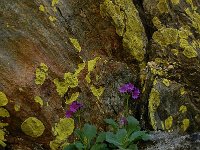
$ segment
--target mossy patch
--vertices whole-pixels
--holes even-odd
[[[123,37],[123,45],[124,49],[129,51],[136,60],[141,61],[144,59],[144,56],[146,52],[145,47],[146,47],[147,39],[142,22],[141,21],[137,10],[135,6],[132,1],[133,0],[117,0],[113,1],[109,0],[104,0],[103,4],[100,5],[100,9],[102,16],[111,18],[116,29],[116,32],[118,35]]]
[[[154,88],[152,88],[149,99],[149,103],[148,105],[150,118],[151,124],[154,130],[157,130],[157,123],[155,117],[155,113],[157,109],[160,104],[160,95],[158,91]]]
[[[0,106],[4,106],[7,105],[8,101],[8,100],[6,96],[3,92],[0,91]]]
[[[43,63],[42,62],[38,68],[36,68],[36,73],[35,84],[40,85],[42,85],[45,81],[48,74],[47,71],[48,73],[48,68],[46,64]]]
[[[0,117],[10,117],[10,115],[8,111],[4,108],[0,107]]]
[[[45,127],[42,122],[38,119],[34,117],[30,117],[28,118],[21,124],[21,128],[22,130],[25,134],[34,138],[36,138],[42,135],[45,129]]]
[[[69,38],[71,43],[72,43],[76,50],[79,52],[81,51],[81,47],[77,39],[73,38]]]
[[[74,120],[71,118],[60,118],[60,121],[57,123],[56,123],[54,128],[52,128],[52,133],[53,131],[54,136],[56,136],[54,140],[50,142],[50,148],[53,150],[57,150],[62,143],[67,140],[68,136],[72,134],[74,129]]]

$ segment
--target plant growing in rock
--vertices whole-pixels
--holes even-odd
[[[147,131],[140,131],[141,129],[139,125],[139,122],[134,117],[130,116],[126,117],[128,118],[123,118],[121,119],[119,124],[117,123],[112,119],[105,119],[105,122],[110,126],[112,126],[112,130],[106,132],[102,132],[98,133],[96,127],[92,125],[87,124],[86,123],[82,129],[77,129],[76,128],[75,133],[77,137],[79,139],[72,144],[71,144],[65,147],[64,150],[110,150],[114,149],[127,150],[137,150],[137,142],[141,140],[145,140],[143,141],[149,140],[149,135],[145,132]]]

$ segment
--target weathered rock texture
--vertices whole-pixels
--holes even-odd
[[[0,115],[1,119],[0,128],[0,145],[12,150],[47,149],[58,149],[67,143],[68,136],[73,132],[74,126],[78,126],[77,118],[71,119],[65,119],[65,113],[70,102],[76,99],[85,105],[81,113],[81,123],[88,122],[98,125],[100,130],[104,129],[103,119],[110,117],[119,118],[124,111],[124,98],[118,91],[119,86],[128,82],[132,82],[141,89],[141,97],[136,101],[131,101],[130,108],[130,113],[139,119],[144,129],[174,131],[183,133],[188,132],[195,132],[200,130],[200,25],[200,4],[198,0],[71,0],[1,0],[0,5],[0,46]]]

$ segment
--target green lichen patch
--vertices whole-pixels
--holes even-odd
[[[70,98],[71,99],[66,99],[66,103],[65,101],[66,104],[70,104],[74,101],[76,101],[79,96],[79,92],[75,92],[77,93],[73,93]]]
[[[10,117],[10,115],[8,111],[4,108],[0,107],[0,117]]]
[[[188,128],[190,123],[189,119],[185,118],[187,119],[183,119],[181,127],[182,131],[185,132]]]
[[[77,75],[70,72],[66,73],[64,75],[65,84],[69,87],[73,88],[77,86],[78,86],[78,80]]]
[[[97,97],[98,100],[103,93],[105,89],[105,88],[101,86],[98,88],[97,88],[93,85],[91,85],[90,90],[91,88],[91,93],[92,91],[93,95]]]
[[[164,13],[168,13],[169,12],[169,8],[167,0],[159,0],[157,6],[157,7],[161,14]]]
[[[40,104],[40,106],[43,106],[43,99],[42,101],[41,97],[37,96],[36,95],[34,99],[35,101],[35,102]]]
[[[186,57],[191,58],[197,57],[198,55],[198,54],[195,48],[195,43],[192,43],[192,45],[188,43],[188,41],[184,39],[180,39],[180,47],[184,49],[183,53]]]
[[[29,136],[36,138],[42,135],[45,129],[45,127],[42,122],[38,119],[34,117],[30,117],[28,118],[21,124],[21,128],[24,133]]]
[[[137,10],[135,6],[132,1],[133,0],[117,0],[113,1],[109,0],[104,0],[103,4],[100,5],[100,8],[102,16],[111,18],[116,29],[116,32],[118,35],[123,37],[123,45],[124,49],[129,51],[136,60],[141,61],[144,59],[144,54],[146,53],[145,46],[146,48],[147,39],[142,22],[141,21]]]
[[[92,60],[89,60],[88,63],[88,72],[90,72],[94,70],[95,64],[96,66],[97,61],[101,59],[100,57],[96,57]]]
[[[61,146],[63,142],[67,140],[68,136],[72,134],[74,129],[74,120],[71,118],[61,118],[59,122],[55,124],[55,126],[56,127],[52,128],[52,133],[53,131],[54,136],[56,136],[54,140],[50,142],[50,147],[52,150],[56,150]]]
[[[179,107],[179,112],[184,113],[187,111],[187,107],[185,105],[181,105],[180,109]]]
[[[0,129],[0,145],[4,147],[6,147],[5,140],[6,142],[5,135],[6,134],[5,131],[2,129]]]
[[[9,125],[8,123],[4,123],[0,122],[0,129],[1,129]]]
[[[69,38],[71,42],[78,52],[81,52],[81,47],[77,39],[73,38]]]
[[[63,97],[66,92],[68,91],[68,87],[64,81],[62,82],[63,81],[59,81],[59,79],[55,78],[57,79],[53,79],[55,80],[53,81],[56,87],[56,90],[61,97]]]
[[[151,124],[154,130],[157,130],[157,123],[155,117],[155,113],[157,109],[160,104],[160,95],[158,91],[156,89],[152,88],[149,99],[149,103],[148,105],[150,118]]]
[[[0,106],[4,106],[7,105],[8,101],[8,100],[6,96],[3,92],[0,91]]]
[[[48,74],[47,71],[48,73],[48,67],[43,63],[41,63],[39,67],[36,69],[36,73],[35,84],[40,85],[42,85],[46,79],[46,78]]]
[[[178,36],[178,30],[173,28],[162,28],[158,30],[159,31],[154,32],[153,36],[153,40],[161,46],[168,46],[169,44],[173,44],[177,42]]]
[[[164,25],[162,25],[162,24],[158,17],[155,16],[152,20],[154,26],[158,29],[160,29],[164,27]]]
[[[90,72],[88,72],[88,73],[85,78],[85,79],[87,83],[91,83]]]
[[[84,63],[78,64],[78,69],[75,70],[75,74],[77,77],[80,73],[85,67],[85,61]]]

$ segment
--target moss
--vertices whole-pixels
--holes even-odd
[[[41,97],[37,96],[34,98],[35,102],[40,104],[40,106],[43,106],[43,99],[42,101]]]
[[[73,38],[69,38],[71,42],[78,52],[82,51],[81,50],[81,47],[77,39]]]
[[[199,34],[200,32],[200,14],[195,11],[191,12],[189,8],[188,8],[186,9],[185,10],[186,14],[189,16],[192,22],[192,26],[196,29]]]
[[[176,56],[178,56],[179,52],[179,50],[175,49],[171,49],[171,52]]]
[[[155,117],[155,113],[157,109],[160,104],[160,95],[158,91],[156,89],[152,88],[149,99],[149,103],[148,105],[150,118],[151,124],[154,130],[157,130],[157,123]]]
[[[1,128],[0,131],[0,144],[2,147],[6,147],[6,144],[4,142],[6,141],[5,136],[5,130],[4,132]]]
[[[154,17],[152,20],[153,24],[157,29],[160,29],[165,26],[163,25],[162,24],[158,17]]]
[[[20,105],[16,104],[14,106],[15,111],[20,111]]]
[[[48,73],[48,67],[43,63],[41,63],[39,67],[36,69],[36,73],[35,84],[40,85],[42,85],[46,79],[46,78],[48,74],[47,71]]]
[[[157,7],[161,14],[164,13],[168,13],[169,11],[169,7],[167,1],[168,0],[159,0],[157,6]]]
[[[99,88],[97,88],[93,85],[92,84],[90,88],[93,94],[93,95],[97,97],[98,100],[103,93],[105,88],[104,89],[101,85]]]
[[[74,101],[76,101],[79,96],[79,92],[75,92],[77,93],[73,93],[70,98],[71,99],[66,99],[66,103],[65,101],[66,104],[70,104]]]
[[[188,128],[190,123],[189,119],[183,119],[182,123],[181,128],[183,131],[184,133]]]
[[[49,20],[52,22],[56,21],[57,20],[56,17],[52,16],[49,16]]]
[[[45,7],[42,5],[40,5],[39,8],[40,11],[45,12]]]
[[[0,107],[0,117],[10,117],[10,115],[8,111],[4,108]]]
[[[170,116],[165,120],[165,129],[168,130],[172,127],[173,122],[173,118],[174,117]]]
[[[100,5],[100,8],[102,16],[107,16],[111,18],[116,29],[116,32],[118,35],[123,37],[123,45],[124,49],[129,51],[136,60],[141,61],[144,59],[144,54],[146,53],[145,49],[147,41],[147,37],[146,37],[143,25],[141,22],[138,12],[132,1],[133,0],[117,0],[113,1],[109,0],[104,0],[103,4]]]
[[[6,96],[3,92],[0,91],[0,106],[4,106],[7,105],[8,101],[8,100]]]
[[[97,61],[101,59],[100,57],[97,57],[92,60],[89,60],[88,63],[88,72],[89,72],[93,71]]]
[[[197,57],[198,55],[198,54],[195,49],[194,46],[189,44],[187,40],[183,39],[180,39],[180,47],[184,49],[183,53],[186,57],[191,58]]]
[[[74,129],[74,120],[70,118],[61,118],[59,122],[55,124],[55,126],[56,127],[52,128],[52,133],[53,131],[54,136],[56,136],[54,140],[50,142],[50,148],[53,150],[57,150],[62,143],[67,140],[68,136],[72,134]]]
[[[59,0],[52,0],[52,5],[51,3],[52,7],[53,7],[58,4]]]
[[[158,30],[159,31],[154,32],[153,36],[153,40],[157,43],[162,46],[168,46],[169,44],[173,44],[177,42],[178,34],[178,30],[173,28],[162,28]]]
[[[171,0],[172,4],[174,5],[178,5],[180,2],[180,0]]]
[[[162,79],[164,80],[162,81],[164,85],[168,87],[170,84],[170,80],[166,79]]]
[[[179,112],[184,113],[187,111],[187,107],[183,105],[179,108]]]
[[[36,118],[34,117],[30,117],[28,118],[21,124],[21,128],[24,133],[29,136],[36,138],[42,135],[45,129],[45,128],[42,122]]]

